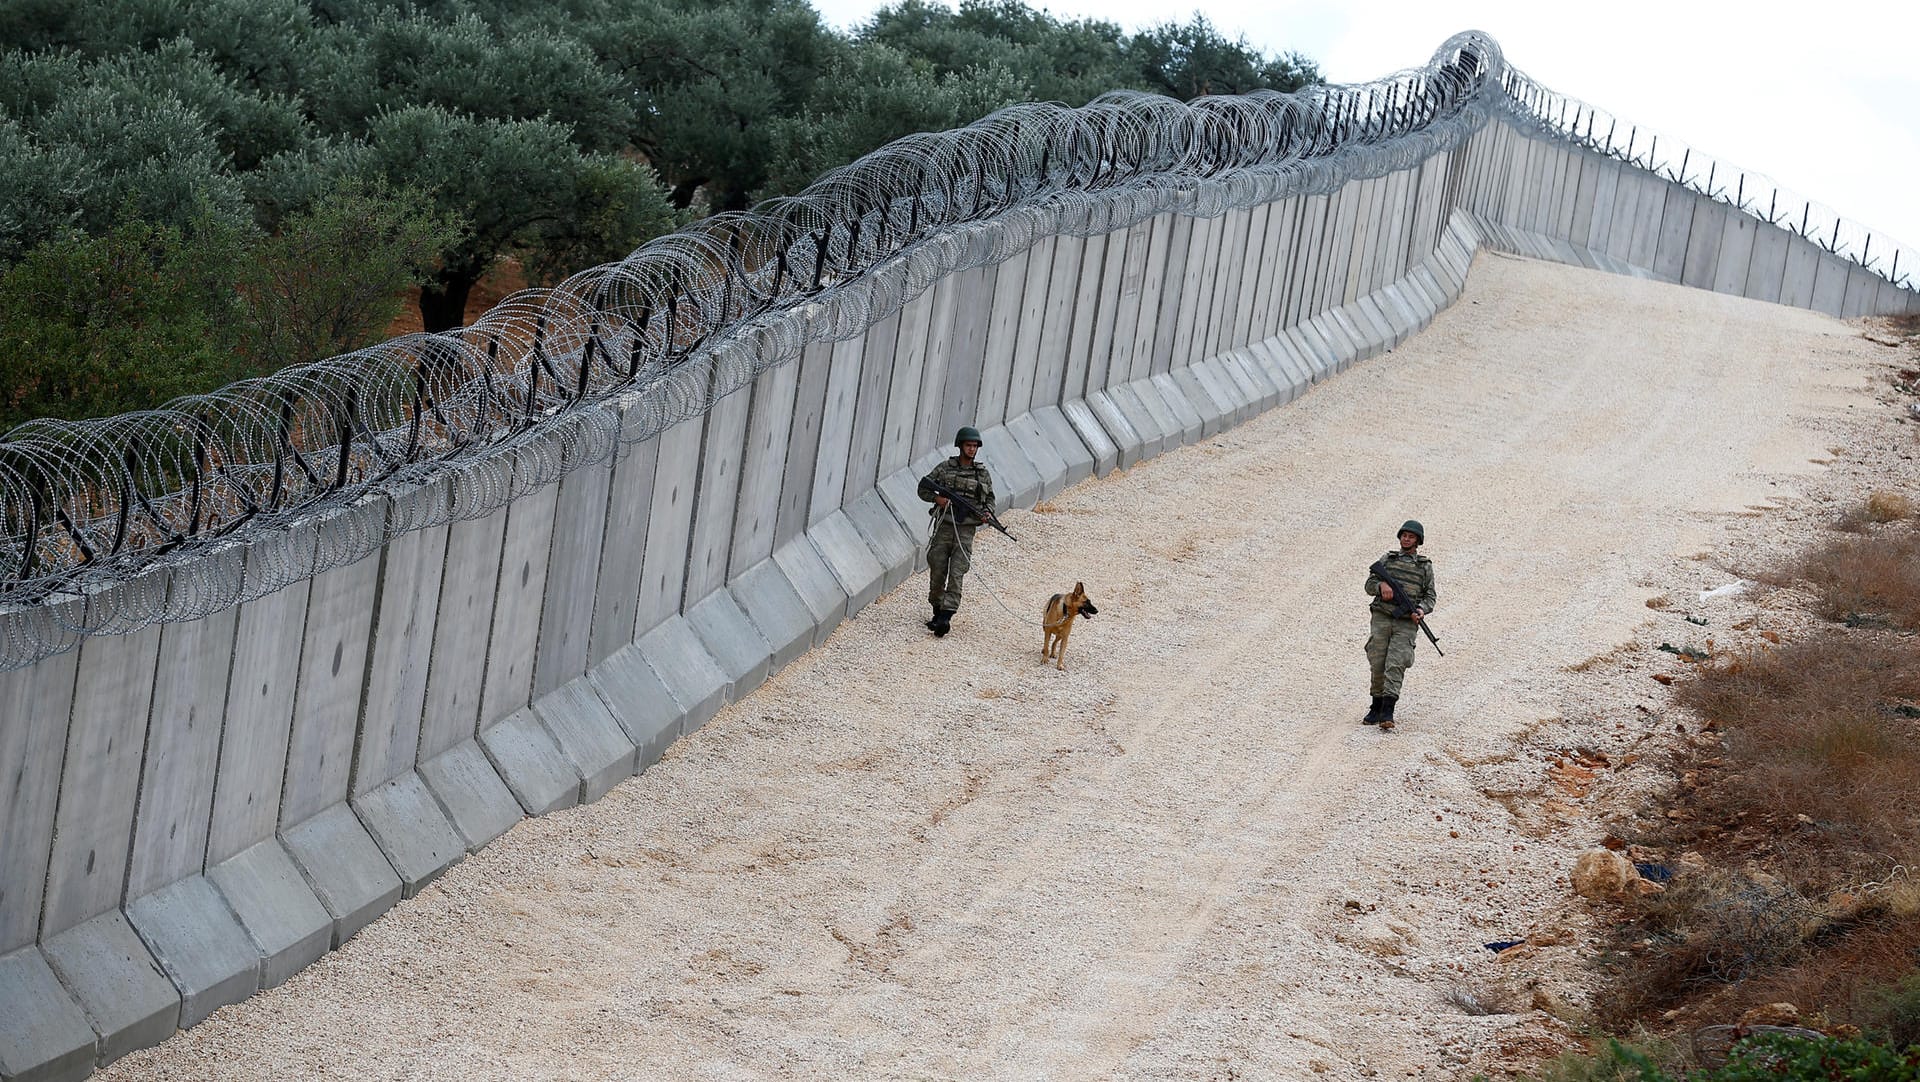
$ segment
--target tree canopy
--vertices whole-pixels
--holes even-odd
[[[36,415],[76,416],[120,410],[379,340],[412,287],[428,330],[463,323],[474,286],[509,259],[529,282],[547,282],[627,252],[692,217],[787,193],[903,134],[954,127],[1022,99],[1082,103],[1116,87],[1180,96],[1299,87],[1318,75],[1298,54],[1269,55],[1195,17],[1130,32],[1101,20],[1064,20],[1015,0],[898,0],[849,34],[836,31],[799,0],[0,0],[0,278],[1,428]]]

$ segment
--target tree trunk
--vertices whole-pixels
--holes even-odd
[[[430,333],[444,331],[463,325],[467,303],[478,276],[473,274],[443,274],[422,286],[419,305],[424,330]]]
[[[694,197],[704,180],[697,178],[683,180],[673,186],[669,193],[669,198],[673,206],[677,209],[684,210],[691,206]]]

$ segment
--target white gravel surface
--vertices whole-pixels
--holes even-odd
[[[1515,741],[1553,742],[1581,707],[1579,664],[1633,638],[1680,561],[1810,480],[1847,409],[1867,405],[1876,349],[1854,327],[1804,311],[1483,253],[1464,297],[1419,337],[1243,427],[1009,516],[1020,544],[984,532],[955,633],[936,641],[922,629],[925,577],[912,579],[598,804],[526,822],[303,974],[103,1073],[105,1079],[1107,1079],[1455,1077],[1527,1063],[1564,1045],[1583,996],[1584,911],[1567,904],[1566,869],[1599,836],[1580,781],[1542,787],[1542,759]],[[1367,705],[1362,581],[1404,517],[1422,518],[1437,571],[1442,659],[1423,643],[1391,735],[1357,724]],[[1079,579],[1102,611],[1073,632],[1064,673],[1040,662],[1040,606]],[[1642,735],[1588,709],[1595,745]],[[1535,945],[1495,957],[1483,944],[1532,937]]]

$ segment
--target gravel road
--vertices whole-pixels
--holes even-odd
[[[1520,981],[1483,943],[1577,935],[1564,874],[1592,833],[1542,830],[1482,769],[1566,710],[1574,666],[1628,639],[1648,620],[1656,570],[1712,542],[1726,522],[1787,499],[1827,455],[1819,425],[1866,397],[1872,350],[1853,326],[1799,310],[1482,253],[1464,297],[1421,335],[1233,432],[1078,487],[1009,520],[1020,542],[984,533],[953,635],[926,635],[922,573],[598,804],[524,823],[295,979],[104,1071],[102,1079],[1108,1079],[1457,1077],[1547,1052],[1567,1039],[1559,1004],[1578,1000],[1576,952]],[[1437,572],[1442,659],[1422,645],[1391,735],[1357,724],[1367,705],[1362,581],[1405,517],[1423,519]],[[1040,662],[1040,606],[1082,580],[1101,613],[1073,631],[1064,673]],[[1522,996],[1503,1013],[1469,1014],[1463,994]]]

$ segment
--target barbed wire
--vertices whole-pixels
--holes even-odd
[[[1656,129],[1631,123],[1578,99],[1553,91],[1509,64],[1500,80],[1506,111],[1525,126],[1645,170],[1766,223],[1788,231],[1903,288],[1918,288],[1912,274],[1920,268],[1920,251],[1847,218],[1831,208],[1785,188],[1767,175],[1730,165]]]
[[[1181,101],[1142,93],[1112,92],[1083,107],[1019,104],[955,131],[907,136],[823,177],[800,194],[704,219],[557,285],[514,293],[467,328],[412,335],[144,411],[90,421],[32,421],[0,437],[0,668],[18,667],[72,646],[79,637],[197,618],[360,558],[401,533],[477,516],[686,419],[817,341],[853,338],[955,270],[1002,261],[1044,236],[1104,234],[1170,211],[1203,217],[1399,170],[1462,141],[1485,122],[1484,93],[1502,64],[1492,39],[1471,32],[1451,39],[1429,65],[1363,84]]]
[[[0,671],[70,649],[82,637],[198,618],[361,558],[406,532],[477,517],[691,417],[818,341],[851,339],[955,271],[1001,262],[1046,236],[1106,234],[1167,212],[1204,217],[1403,170],[1463,143],[1506,103],[1511,72],[1492,38],[1471,30],[1448,39],[1427,64],[1365,83],[1192,100],[1116,91],[1077,109],[1045,103],[1010,106],[959,130],[907,136],[821,178],[803,192],[697,222],[554,286],[514,293],[466,328],[403,337],[136,413],[87,421],[33,421],[0,436]]]

